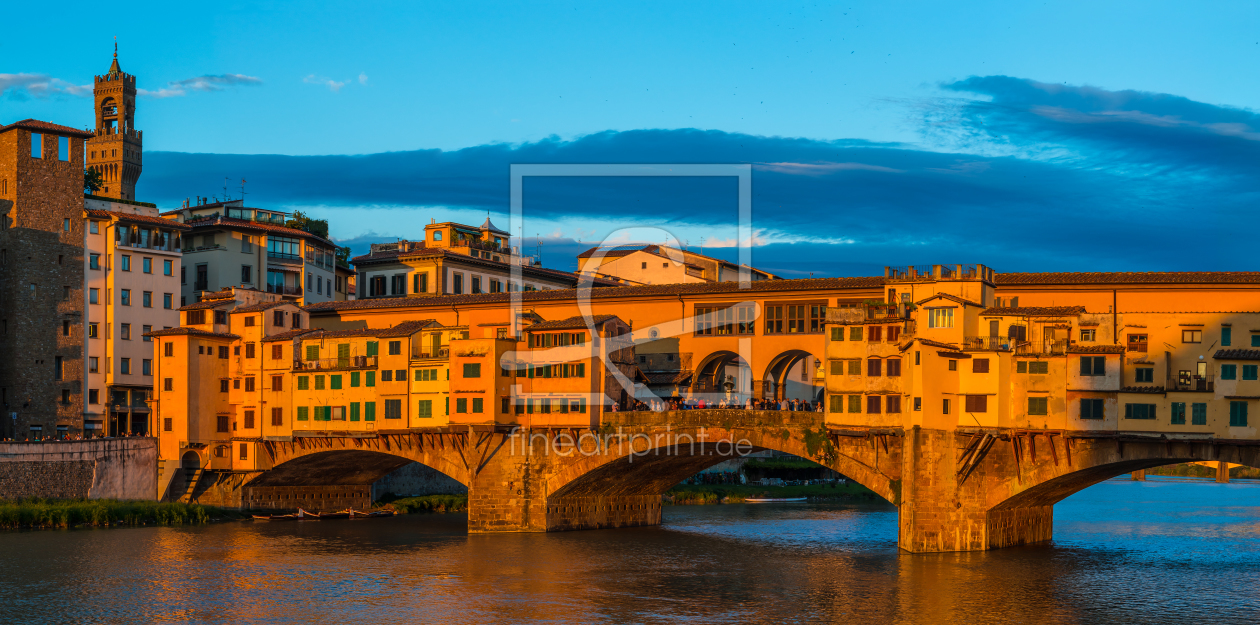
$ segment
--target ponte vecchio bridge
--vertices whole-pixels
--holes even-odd
[[[202,308],[226,311],[154,335],[161,389],[157,399],[166,496],[211,496],[253,507],[336,507],[363,495],[367,485],[411,461],[425,464],[468,486],[470,532],[549,531],[659,524],[662,492],[693,473],[738,454],[767,449],[808,457],[864,485],[899,508],[901,548],[914,552],[979,550],[1051,539],[1054,502],[1109,477],[1171,463],[1211,460],[1257,466],[1255,429],[1249,423],[1249,406],[1260,400],[1260,341],[1260,273],[998,274],[981,265],[890,268],[878,278],[765,281],[756,283],[603,288],[584,295],[570,291],[383,299],[319,304],[303,309],[281,302],[206,301]],[[624,411],[631,400],[678,396],[735,406],[694,410]],[[822,411],[747,410],[748,401],[790,397],[821,403]],[[172,477],[181,466],[197,476],[187,486]],[[690,366],[660,372],[652,362],[688,362]]]

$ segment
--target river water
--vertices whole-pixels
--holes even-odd
[[[8,623],[267,623],[556,622],[560,623],[747,622],[1011,623],[1256,623],[1260,618],[1260,486],[1235,483],[1109,481],[1080,492],[1057,505],[1053,545],[960,554],[901,555],[896,547],[896,512],[889,504],[815,504],[666,506],[662,527],[546,534],[466,535],[463,515],[416,515],[376,520],[286,523],[233,522],[193,528],[140,528],[0,533],[0,621]]]

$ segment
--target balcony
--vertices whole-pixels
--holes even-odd
[[[1146,341],[1139,342],[1127,342],[1127,351],[1132,352],[1146,353],[1148,350],[1148,345]]]
[[[1061,339],[1057,340],[1027,341],[1018,343],[1015,348],[1016,353],[1020,354],[1041,355],[1064,355],[1070,344],[1069,339]]]
[[[1187,392],[1214,392],[1214,375],[1201,376],[1180,377],[1175,381],[1170,379],[1166,386],[1166,390],[1170,392],[1174,391]]]
[[[295,361],[293,371],[323,371],[338,370],[371,369],[378,368],[378,356],[352,356],[345,358],[324,358],[312,360]]]
[[[266,285],[267,292],[272,293],[291,296],[302,296],[302,287],[298,286],[293,286],[270,284],[270,283]]]
[[[985,336],[983,337],[965,337],[963,343],[963,349],[975,351],[1014,351],[1022,345],[1027,343],[1016,338],[1004,337]]]
[[[267,256],[270,261],[282,264],[291,264],[300,265],[303,263],[303,259],[300,255],[277,252],[269,250]]]
[[[413,348],[411,355],[412,360],[427,359],[444,359],[449,358],[449,346],[443,346],[435,349],[433,348],[424,349],[418,348]]]

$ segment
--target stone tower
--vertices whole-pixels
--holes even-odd
[[[142,170],[142,133],[134,128],[134,115],[137,90],[134,76],[121,71],[117,57],[117,44],[115,43],[114,59],[107,74],[94,76],[94,96],[95,136],[87,141],[88,168],[101,172],[103,184],[97,195],[124,200],[135,200],[135,186]]]

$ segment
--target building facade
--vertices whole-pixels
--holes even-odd
[[[339,297],[336,291],[337,245],[331,241],[300,229],[284,226],[290,215],[282,211],[245,207],[243,199],[223,202],[199,204],[161,213],[162,217],[192,228],[183,239],[185,268],[181,277],[181,306],[197,302],[201,293],[235,287],[256,289],[280,295],[300,305],[344,299],[344,294]]]
[[[86,368],[86,402],[84,408],[84,429],[90,433],[103,433],[111,436],[153,433],[148,404],[153,388],[153,350],[147,332],[179,326],[179,309],[182,237],[190,227],[158,217],[158,209],[133,203],[115,202],[86,198],[83,256],[84,289],[87,294],[85,338]]]
[[[776,275],[755,268],[743,266],[689,251],[657,244],[640,244],[605,248],[595,247],[578,255],[580,271],[583,275],[608,279],[627,285],[670,284],[721,282],[736,282],[742,279],[753,281],[779,279]]]
[[[0,127],[0,349],[10,356],[0,360],[0,428],[8,438],[66,436],[83,431],[85,363],[83,348],[85,326],[83,182],[85,140],[93,133],[35,120],[25,120]]]
[[[521,255],[517,247],[511,246],[508,232],[496,228],[488,218],[479,228],[451,222],[431,223],[425,227],[425,241],[399,241],[395,243],[373,244],[369,253],[351,260],[356,269],[356,296],[360,299],[452,294],[472,294],[573,288],[581,281],[577,274],[543,268],[531,257]],[[599,279],[596,284],[601,286],[612,283]],[[519,279],[513,276],[514,271],[519,272]]]

